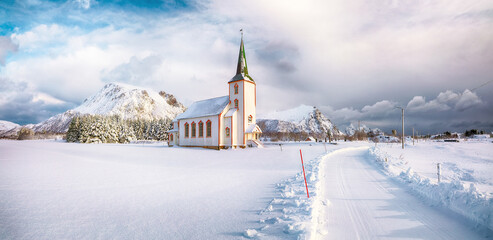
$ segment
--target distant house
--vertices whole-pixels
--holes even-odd
[[[316,142],[316,139],[310,136],[306,138],[305,141],[309,141]]]
[[[256,82],[249,76],[245,54],[244,45],[242,35],[239,53],[236,75],[228,81],[229,95],[195,102],[183,113],[177,116],[173,121],[173,127],[169,132],[169,146],[177,145],[193,147],[202,147],[218,149],[232,147],[260,146],[259,137],[262,132],[256,122]]]

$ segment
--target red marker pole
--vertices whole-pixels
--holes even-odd
[[[306,188],[307,194],[307,198],[309,198],[309,194],[307,184],[305,173],[303,161],[302,152],[300,148],[300,154],[302,166],[304,178]]]

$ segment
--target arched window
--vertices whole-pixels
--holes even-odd
[[[248,123],[252,123],[252,115],[249,115],[248,118]]]
[[[191,127],[191,137],[195,138],[196,136],[196,123],[194,122],[192,122]]]
[[[234,100],[235,108],[239,109],[238,108],[238,104],[239,106],[238,101],[237,99],[236,99]]]
[[[211,131],[212,133],[211,128],[211,122],[209,119],[206,123],[206,137],[211,137]]]
[[[234,86],[234,94],[238,94],[238,85],[237,82]]]
[[[229,137],[230,135],[230,128],[228,127],[227,126],[225,130],[226,132],[226,136]]]
[[[203,134],[204,129],[204,125],[202,121],[201,120],[198,124],[198,128],[199,132],[198,136],[201,137],[205,136]]]
[[[184,127],[185,125],[185,138],[189,137],[189,124],[187,123],[185,123]]]
[[[171,141],[173,141],[173,134],[170,134],[169,139]]]

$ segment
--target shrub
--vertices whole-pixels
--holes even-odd
[[[34,131],[32,129],[23,127],[24,128],[21,128],[18,134],[18,140],[27,140],[32,139],[34,135]]]

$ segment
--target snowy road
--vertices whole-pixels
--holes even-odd
[[[453,213],[430,206],[408,192],[405,187],[391,180],[372,165],[369,160],[368,149],[364,148],[350,148],[337,151],[323,161],[320,172],[319,200],[315,205],[315,213],[313,221],[311,239],[374,239],[391,238],[446,239],[479,239],[484,238],[483,234],[477,232],[472,225]]]

